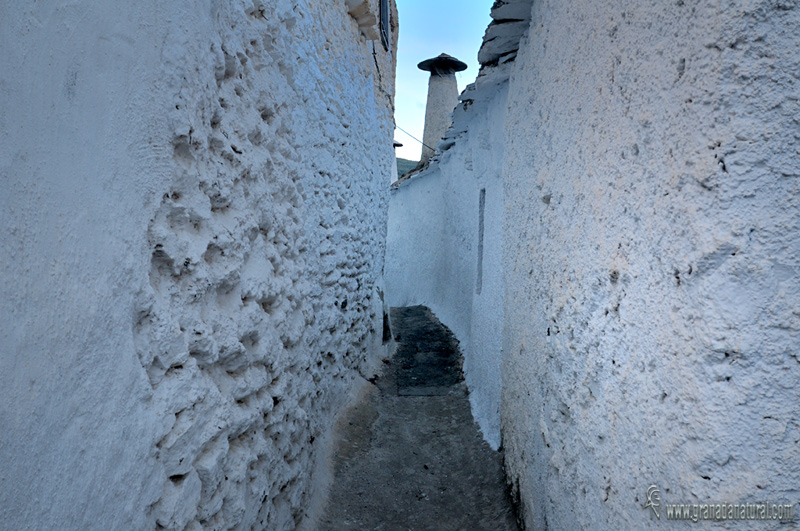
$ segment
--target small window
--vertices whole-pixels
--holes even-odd
[[[380,30],[381,40],[385,49],[388,51],[389,49],[390,20],[389,13],[389,0],[380,0]]]

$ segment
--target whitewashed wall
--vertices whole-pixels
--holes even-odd
[[[109,4],[102,2],[2,5],[0,11],[0,218],[3,229],[0,239],[0,518],[7,529],[109,529],[292,528],[307,515],[316,480],[312,474],[333,416],[353,385],[381,352],[382,282],[387,191],[393,160],[391,114],[394,56],[376,43],[378,68],[369,42],[343,2],[241,1],[230,2]]]
[[[510,89],[504,173],[506,205],[505,250],[506,290],[504,348],[503,438],[508,469],[518,488],[526,520],[532,529],[674,529],[678,524],[664,520],[664,503],[758,502],[798,503],[800,474],[800,312],[800,164],[798,112],[800,61],[797,45],[800,10],[795,2],[760,1],[715,3],[634,1],[568,3],[545,0],[534,2],[529,39],[521,46]],[[647,488],[654,483],[661,489],[662,520],[651,518],[645,506]],[[772,523],[724,522],[724,529],[784,529]]]

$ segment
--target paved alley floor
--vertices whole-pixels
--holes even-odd
[[[473,420],[461,371],[461,357],[456,339],[425,307],[392,308],[392,329],[398,347],[395,354],[364,398],[340,420],[337,446],[334,451],[334,476],[329,503],[320,523],[319,530],[386,530],[501,531],[517,529],[502,470],[502,455],[492,450],[483,440],[477,425]]]

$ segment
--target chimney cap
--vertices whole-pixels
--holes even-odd
[[[462,71],[466,69],[467,65],[461,61],[447,54],[443,53],[437,57],[425,60],[418,64],[418,68],[435,74],[442,73],[449,73]]]

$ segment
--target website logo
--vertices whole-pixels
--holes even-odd
[[[728,502],[716,503],[663,503],[665,520],[688,520],[695,523],[706,520],[716,521],[737,520],[778,520],[782,522],[794,521],[794,504],[763,501],[759,502],[733,503]],[[654,516],[660,520],[662,511],[662,501],[660,489],[655,485],[648,487],[644,510],[650,509],[650,520]]]
[[[646,502],[644,508],[648,508],[652,508],[651,519],[654,514],[660,521],[660,510],[661,494],[659,488],[655,485],[651,485],[647,491],[647,495]]]

